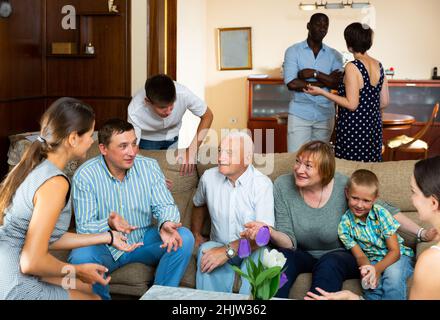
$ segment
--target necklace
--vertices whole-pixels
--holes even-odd
[[[322,200],[324,187],[322,187],[321,190],[319,201],[317,206],[315,207],[311,207],[314,208],[320,208],[320,205]],[[304,202],[306,202],[302,189],[300,189],[300,194]]]

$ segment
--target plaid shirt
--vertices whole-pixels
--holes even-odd
[[[391,236],[396,233],[400,225],[389,212],[382,206],[375,204],[369,213],[365,222],[358,218],[348,209],[342,217],[338,229],[338,234],[341,241],[348,250],[352,249],[357,243],[370,261],[381,261],[388,252],[386,241]],[[410,257],[414,257],[414,252],[403,244],[404,241],[401,236],[397,234],[401,255],[405,255]]]

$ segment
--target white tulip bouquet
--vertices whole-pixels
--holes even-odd
[[[287,282],[287,277],[284,272],[285,268],[283,268],[287,260],[282,253],[279,252],[275,249],[269,250],[265,248],[261,258],[261,252],[257,264],[249,257],[251,253],[250,244],[248,239],[240,239],[238,254],[240,258],[245,259],[247,273],[244,273],[241,269],[236,266],[231,266],[235,272],[249,281],[251,288],[251,292],[253,299],[266,300],[271,299],[283,285]],[[256,238],[256,242],[259,247],[267,245],[270,239],[270,230],[265,226],[258,231]]]

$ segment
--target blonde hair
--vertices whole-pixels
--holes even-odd
[[[335,158],[333,148],[330,144],[322,141],[315,140],[302,145],[298,151],[296,156],[299,157],[305,154],[308,154],[314,160],[317,165],[318,172],[321,178],[322,187],[328,185],[334,177],[335,173]]]
[[[372,171],[364,169],[359,169],[352,173],[351,177],[350,178],[347,182],[347,189],[350,190],[353,186],[354,185],[359,186],[363,186],[375,188],[374,195],[377,196],[379,192],[379,181],[377,177]]]

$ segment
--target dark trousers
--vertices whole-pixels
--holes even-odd
[[[145,150],[166,150],[175,143],[177,149],[178,136],[176,136],[176,137],[170,140],[157,141],[147,140],[141,139],[140,141],[139,148]]]
[[[360,275],[356,260],[350,251],[344,250],[335,251],[327,253],[318,259],[315,258],[307,252],[300,250],[278,249],[287,259],[287,268],[285,272],[289,281],[283,287],[279,289],[276,296],[283,298],[287,298],[291,288],[299,274],[304,273],[312,273],[312,283],[310,291],[319,294],[315,288],[318,287],[329,292],[336,292],[342,289],[343,282],[347,279],[359,278]]]

